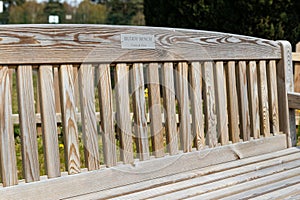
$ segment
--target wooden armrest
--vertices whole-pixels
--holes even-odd
[[[288,93],[288,98],[289,108],[296,109],[300,109],[300,93],[296,93],[290,92],[292,93]]]

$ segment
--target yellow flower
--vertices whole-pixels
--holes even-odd
[[[64,144],[59,144],[60,149],[61,148],[64,148]]]
[[[144,93],[145,98],[148,98],[148,88],[145,88]]]

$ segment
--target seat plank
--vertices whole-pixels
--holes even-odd
[[[250,117],[251,132],[251,136],[255,139],[259,138],[260,136],[260,124],[259,105],[258,86],[257,66],[257,65],[255,61],[250,61],[248,66],[247,69],[248,83],[249,91],[248,89],[249,97]]]
[[[69,174],[75,174],[80,172],[80,155],[79,150],[78,131],[76,119],[76,110],[75,97],[73,71],[73,65],[62,65],[59,70],[60,82],[61,104],[62,118],[62,122],[64,134],[64,143],[66,168]]]
[[[148,67],[147,66],[148,84],[149,96],[148,94],[149,102],[149,113],[151,122],[150,123],[150,129],[151,133],[152,141],[153,152],[156,157],[162,157],[165,155],[164,151],[163,128],[162,123],[161,108],[161,104],[160,87],[159,76],[158,63],[150,63]]]
[[[41,116],[42,121],[44,152],[45,156],[46,168],[47,174],[49,178],[60,177],[60,167],[59,150],[58,143],[57,126],[55,104],[55,100],[53,74],[53,67],[50,65],[44,65],[39,67],[39,85]]]
[[[190,113],[189,95],[188,90],[189,92],[188,73],[188,64],[185,62],[180,62],[176,67],[175,78],[176,76],[176,83],[177,89],[176,94],[179,107],[179,116],[180,122],[179,126],[180,144],[180,149],[182,149],[184,153],[185,152],[190,152],[192,149],[192,142],[193,140],[191,134]]]
[[[146,113],[146,109],[145,98],[144,89],[145,91],[144,85],[143,64],[141,63],[134,63],[131,71],[132,75],[133,91],[133,100],[134,122],[134,129],[136,137],[138,154],[141,161],[142,160],[148,160],[150,157],[149,151],[148,136],[147,124]]]
[[[84,64],[80,66],[78,73],[78,85],[80,100],[81,117],[82,127],[82,138],[84,143],[85,165],[89,170],[94,170],[99,169],[100,165],[99,151],[98,144],[98,137],[96,120],[95,103],[94,101],[95,97],[94,90],[93,69],[91,65]],[[112,156],[113,158],[113,153]]]
[[[198,150],[205,147],[204,122],[203,119],[202,94],[202,64],[199,62],[192,62],[190,68],[189,67],[190,85],[191,83],[190,89],[191,103],[192,125],[192,131],[194,139],[194,145]]]
[[[101,64],[97,67],[96,72],[98,77],[98,89],[99,99],[101,128],[102,134],[103,149],[104,159],[105,164],[109,167],[117,165],[116,141],[115,136],[114,120],[113,105],[113,98],[111,81],[110,64]]]
[[[26,182],[38,181],[40,179],[39,168],[38,154],[37,143],[37,137],[36,126],[34,118],[35,118],[34,97],[33,85],[32,74],[32,66],[28,65],[20,65],[17,69],[17,87],[19,110],[20,123],[22,146],[22,156],[23,172]]]
[[[206,174],[208,175],[201,174],[202,169],[198,170],[199,175],[197,175],[195,171],[195,175],[186,180],[175,182],[177,183],[171,183],[153,188],[149,188],[148,190],[144,190],[131,194],[127,195],[123,195],[119,197],[113,199],[117,200],[118,199],[182,199],[194,194],[195,190],[198,194],[208,192],[212,190],[216,190],[224,185],[227,186],[234,184],[242,183],[253,178],[257,179],[263,177],[267,176],[273,173],[300,165],[299,153],[287,156],[251,164],[247,165],[240,166],[226,170],[224,170],[214,173]],[[237,197],[232,199],[238,199]]]
[[[6,66],[0,66],[0,106],[0,161],[1,179],[4,187],[9,186],[15,185],[18,183],[16,158],[15,145],[13,127],[11,116],[12,114],[12,104],[11,87],[11,83],[12,79],[10,77],[9,72],[9,68]]]
[[[133,161],[133,155],[132,136],[132,132],[130,112],[129,101],[129,68],[130,67],[125,64],[117,64],[115,72],[116,91],[117,111],[117,124],[120,132],[121,140],[121,158],[124,163],[132,163]]]
[[[287,162],[291,159],[293,160],[299,158],[299,153],[300,153],[298,148],[291,148],[283,150],[261,155],[234,161],[216,165],[211,166],[199,169],[192,170],[185,172],[159,178],[119,187],[87,194],[85,194],[70,198],[70,199],[75,200],[80,199],[83,197],[89,199],[106,199],[116,197],[120,197],[124,195],[133,195],[139,193],[147,193],[149,197],[155,194],[146,191],[154,190],[164,185],[172,184],[187,180],[191,181],[195,178],[210,175],[212,174],[225,172],[229,170],[242,169],[246,167],[249,168],[244,170],[256,170],[263,167],[256,167],[259,166],[267,166],[279,164],[283,161],[283,162]]]
[[[162,67],[163,92],[164,100],[163,102],[165,110],[166,133],[167,139],[167,147],[170,154],[173,155],[178,153],[178,137],[176,121],[175,99],[175,89],[173,71],[173,63],[165,63]]]

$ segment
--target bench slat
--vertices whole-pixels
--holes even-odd
[[[180,124],[179,128],[180,142],[180,149],[182,149],[184,153],[185,152],[190,152],[192,148],[192,142],[191,131],[189,105],[189,96],[188,89],[189,91],[188,74],[188,64],[185,62],[181,62],[176,66],[176,70],[175,74],[177,90],[176,92],[179,109],[179,114]]]
[[[237,77],[238,87],[238,97],[240,105],[239,106],[240,127],[240,133],[244,141],[248,141],[250,138],[250,134],[251,130],[250,125],[250,114],[248,102],[248,92],[246,68],[247,66],[245,61],[240,61],[238,64],[237,69],[238,74],[237,72],[238,79]]]
[[[271,132],[274,133],[278,133],[279,131],[279,121],[278,102],[278,98],[277,83],[276,76],[277,78],[276,67],[276,62],[275,60],[271,60],[267,68],[268,89],[269,104],[270,108],[269,110],[270,118],[271,126],[270,124]]]
[[[64,138],[65,160],[66,164],[66,168],[69,174],[75,174],[80,172],[80,155],[79,151],[78,130],[76,120],[76,112],[74,84],[73,73],[73,65],[62,65],[59,70],[60,78],[61,103],[62,119],[63,130]]]
[[[132,136],[132,132],[130,112],[129,101],[129,67],[125,64],[117,64],[115,71],[116,96],[117,114],[117,122],[120,138],[121,136],[121,158],[124,163],[129,163],[133,162],[133,155]]]
[[[215,87],[216,102],[217,122],[217,128],[218,136],[222,145],[224,145],[228,144],[229,140],[228,129],[228,123],[227,102],[227,94],[226,83],[226,79],[224,71],[224,63],[222,62],[217,62],[214,66],[214,71],[215,77],[214,75]]]
[[[133,92],[133,100],[134,122],[134,129],[136,137],[137,145],[137,150],[140,160],[148,160],[150,155],[149,154],[148,134],[147,125],[145,102],[144,85],[143,66],[144,65],[140,63],[138,64],[133,64],[133,66],[131,70],[132,74]]]
[[[239,132],[240,132],[239,127],[238,108],[237,90],[236,85],[236,75],[235,71],[236,66],[234,61],[229,61],[227,67],[227,72],[226,70],[227,75],[227,79],[228,99],[228,112],[229,130],[230,138],[233,143],[239,142],[240,141]]]
[[[23,171],[26,182],[38,181],[40,177],[39,172],[38,152],[37,147],[37,137],[35,120],[34,95],[33,89],[32,70],[32,66],[26,65],[20,65],[17,69],[17,86],[19,110],[20,123],[22,146],[22,155]]]
[[[176,121],[176,117],[175,98],[175,89],[173,73],[173,63],[168,62],[163,64],[162,69],[163,91],[163,97],[164,95],[163,101],[165,112],[166,131],[167,141],[167,147],[170,154],[173,155],[178,153],[178,137]]]
[[[256,62],[254,61],[250,61],[248,67],[247,66],[248,86],[249,90],[248,90],[250,114],[251,136],[255,139],[256,139],[260,137],[260,124],[259,105],[258,86],[257,66]]]
[[[202,72],[204,83],[204,105],[205,123],[206,143],[210,147],[214,147],[218,145],[217,126],[216,106],[215,97],[214,75],[213,72],[213,63],[211,62],[204,62],[204,65],[202,69],[204,71]]]
[[[49,178],[60,177],[60,166],[59,151],[58,142],[57,127],[55,105],[55,101],[53,75],[53,67],[50,65],[43,65],[45,66],[40,66],[39,71],[39,87],[41,115],[43,133],[43,141],[45,158],[46,168],[47,174]]]
[[[270,136],[270,132],[269,113],[269,108],[268,95],[267,76],[266,72],[267,68],[266,67],[266,61],[260,61],[259,64],[259,71],[258,69],[259,79],[258,84],[259,84],[258,88],[260,105],[260,117],[261,123],[260,121],[261,130],[261,134],[263,134],[265,136]]]
[[[102,137],[104,160],[107,166],[112,166],[116,165],[117,161],[116,148],[116,143],[114,125],[114,119],[113,106],[112,99],[113,101],[112,92],[110,66],[109,64],[102,64],[97,67],[96,72],[99,78],[98,85],[99,102],[100,110],[100,116]]]
[[[194,140],[194,146],[198,149],[205,147],[204,125],[203,117],[202,96],[202,71],[200,62],[192,62],[190,67],[189,70],[191,89],[190,94],[191,98],[191,102],[192,124],[192,129]]]
[[[85,166],[90,170],[94,170],[99,169],[100,165],[99,151],[98,144],[98,138],[97,127],[96,116],[95,105],[94,98],[95,100],[94,88],[93,69],[92,65],[84,65],[86,64],[80,66],[78,74],[78,82],[80,98],[81,117],[82,127],[82,135],[84,144],[85,162]]]
[[[13,127],[11,116],[12,114],[12,101],[10,83],[12,80],[10,77],[8,67],[4,66],[0,66],[0,106],[0,161],[1,179],[4,187],[9,186],[15,185],[18,183],[16,158],[15,145]]]
[[[149,86],[148,84],[149,95],[148,93],[149,103],[149,111],[151,123],[150,124],[150,128],[152,140],[152,143],[153,151],[156,157],[163,157],[164,155],[164,148],[162,119],[161,112],[161,101],[159,77],[158,63],[150,63],[148,67],[147,68],[148,80]]]

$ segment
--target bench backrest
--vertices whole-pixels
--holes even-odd
[[[0,160],[2,184],[7,187],[18,183],[16,154],[14,136],[14,125],[20,124],[23,179],[27,182],[40,181],[40,165],[37,139],[38,135],[37,126],[42,125],[43,152],[47,177],[52,178],[61,176],[60,150],[58,129],[62,125],[66,171],[70,174],[80,173],[84,167],[90,170],[96,170],[102,166],[111,167],[121,162],[126,164],[133,163],[135,159],[143,160],[213,147],[276,135],[282,133],[288,134],[287,145],[292,146],[295,141],[294,134],[289,121],[292,115],[288,107],[288,92],[293,92],[291,49],[290,43],[283,41],[273,41],[237,35],[203,31],[163,28],[89,25],[21,25],[17,26],[1,26],[0,31]],[[81,159],[80,151],[84,151],[84,159]],[[17,109],[12,108],[17,104]]]

